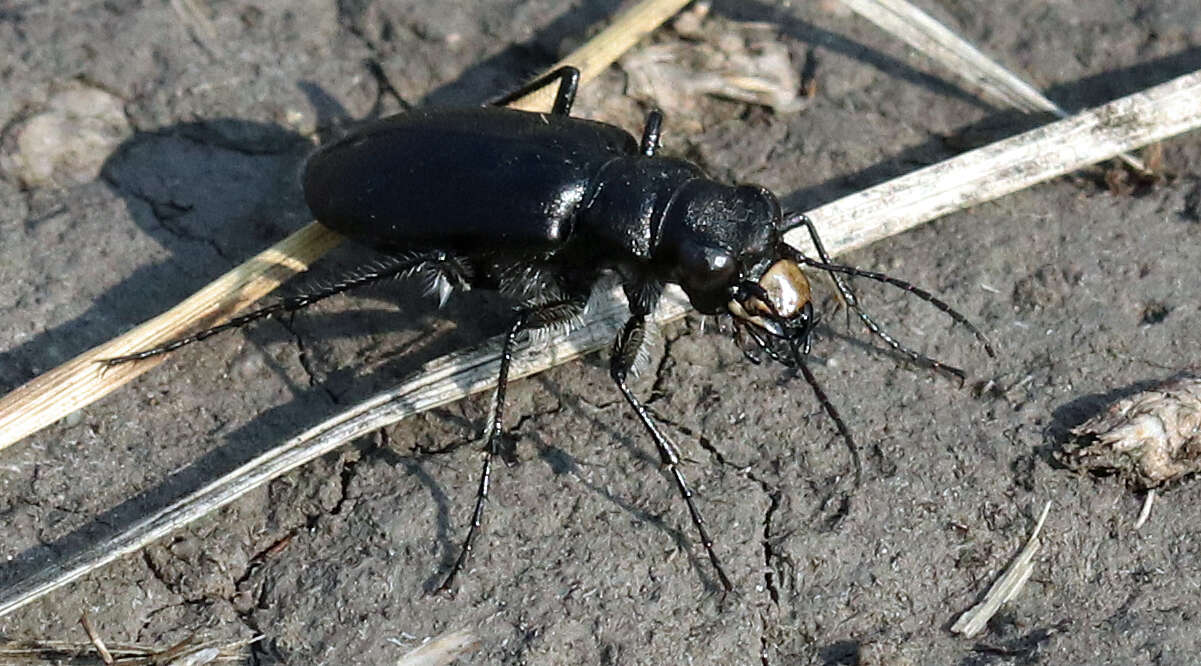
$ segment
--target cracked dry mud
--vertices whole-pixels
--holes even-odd
[[[485,533],[453,599],[426,598],[454,558],[471,506],[479,463],[473,445],[488,399],[475,399],[399,424],[281,478],[209,518],[1,620],[2,638],[82,638],[75,621],[85,608],[106,640],[169,644],[194,632],[231,639],[262,633],[249,662],[391,663],[423,637],[467,627],[483,641],[469,664],[1193,663],[1199,648],[1201,485],[1185,482],[1161,497],[1147,526],[1130,529],[1142,499],[1111,480],[1078,476],[1054,466],[1051,454],[1067,431],[1097,412],[1113,392],[1166,376],[1197,359],[1201,249],[1201,140],[1195,132],[1163,146],[1169,180],[1126,196],[1109,193],[1101,175],[1077,174],[947,218],[842,258],[929,287],[981,325],[1004,350],[992,363],[934,309],[896,292],[863,285],[870,311],[907,342],[972,372],[976,392],[895,362],[828,302],[814,369],[863,448],[866,477],[846,517],[832,522],[850,467],[847,451],[806,386],[771,365],[751,366],[713,323],[694,318],[666,330],[667,354],[638,387],[689,458],[685,470],[739,594],[723,603],[682,505],[651,447],[594,358],[512,385],[510,411],[520,464],[496,471]],[[301,136],[342,113],[361,118],[376,99],[363,58],[375,58],[407,99],[440,104],[472,104],[507,89],[580,40],[618,2],[357,2],[197,2],[211,25],[185,24],[169,3],[12,3],[0,13],[0,51],[15,55],[0,72],[0,116],[5,127],[40,110],[59,88],[76,79],[119,97],[131,130],[94,180],[22,187],[7,170],[0,180],[0,384],[5,391],[172,305],[232,265],[308,221],[294,177],[310,145]],[[322,303],[302,314],[188,348],[121,391],[0,454],[0,584],[64,555],[415,370],[420,363],[503,330],[507,310],[483,294],[458,296],[441,312],[397,284]],[[794,116],[708,99],[696,119],[666,119],[665,149],[695,158],[719,178],[762,183],[804,209],[948,156],[970,136],[1011,132],[1019,123],[917,66],[896,43],[827,3],[718,2],[715,11],[735,18],[775,22],[795,62],[818,49],[818,96]],[[1201,10],[1193,0],[1067,3],[918,3],[1069,108],[1087,107],[1201,67]],[[981,637],[967,642],[946,631],[1014,554],[1046,499],[1054,503],[1033,579]],[[623,77],[613,72],[584,91],[581,110],[618,99]],[[345,247],[321,265],[320,277],[334,277],[359,256]]]

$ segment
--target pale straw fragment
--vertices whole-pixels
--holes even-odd
[[[905,0],[842,0],[844,5],[940,65],[950,73],[965,80],[973,92],[988,100],[1028,113],[1049,113],[1061,118],[1069,117],[1069,113],[1011,71],[990,59],[971,44],[923,11]],[[1138,158],[1122,153],[1117,156],[1141,174],[1150,174],[1148,167]]]
[[[1039,535],[1048,516],[1051,504],[1048,500],[1034,529],[1022,550],[1002,575],[994,583],[981,601],[960,616],[951,628],[952,632],[970,638],[980,633],[1003,604],[1015,598],[1033,573],[1033,559],[1040,547]]]

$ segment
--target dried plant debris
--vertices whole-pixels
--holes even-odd
[[[190,639],[164,650],[148,645],[127,644],[107,645],[102,653],[95,642],[47,641],[0,642],[0,664],[19,664],[32,666],[42,664],[110,664],[116,666],[197,666],[201,664],[242,663],[246,661],[245,646],[256,639],[227,643],[204,642]]]
[[[1035,556],[1041,547],[1040,534],[1049,514],[1052,503],[1048,501],[1044,506],[1035,526],[1023,548],[997,580],[993,584],[980,602],[962,614],[951,627],[951,631],[968,638],[974,637],[984,630],[991,618],[1000,610],[1003,605],[1017,596],[1033,573]]]
[[[779,39],[777,26],[766,23],[735,21],[708,14],[708,3],[698,2],[675,19],[671,26],[675,33],[670,40],[649,44],[622,57],[619,63],[628,76],[627,92],[631,97],[658,107],[670,118],[695,118],[700,116],[695,107],[702,96],[709,95],[768,107],[777,112],[786,113],[798,111],[805,105],[800,93],[802,89],[802,67],[794,63],[787,48]]]
[[[1105,411],[1072,430],[1073,439],[1063,451],[1062,460],[1071,468],[1084,471],[1118,474],[1139,488],[1152,489],[1201,470],[1201,372],[1192,368],[1154,387],[1118,401]]]
[[[71,81],[51,94],[42,107],[6,130],[0,157],[0,169],[20,180],[25,187],[61,186],[92,181],[98,176],[103,163],[132,131],[124,112],[124,101],[102,89]]]
[[[409,652],[399,660],[397,666],[444,666],[469,653],[479,646],[479,641],[473,634],[466,630],[450,631],[431,639],[419,647]]]

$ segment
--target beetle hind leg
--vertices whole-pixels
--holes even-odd
[[[551,114],[569,116],[577,92],[580,76],[578,68],[571,66],[563,66],[553,70],[512,92],[488,104],[492,106],[505,106],[548,85],[558,78],[559,84]]]
[[[449,260],[445,253],[439,251],[389,257],[385,260],[346,276],[338,281],[310,292],[284,298],[274,304],[234,317],[223,323],[151,348],[125,355],[98,360],[105,366],[112,366],[153,357],[168,353],[187,345],[199,342],[219,333],[248,325],[253,322],[300,310],[326,298],[387,279],[405,277],[429,264],[435,264]]]

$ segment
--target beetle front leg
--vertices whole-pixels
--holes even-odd
[[[646,315],[634,314],[627,322],[615,341],[610,362],[610,375],[621,393],[653,440],[660,456],[662,466],[673,478],[678,489],[686,504],[692,520],[699,534],[702,543],[725,591],[733,591],[733,585],[726,573],[714,549],[714,543],[704,525],[703,519],[693,500],[694,495],[680,469],[681,460],[678,449],[659,429],[644,406],[633,394],[627,386],[627,377],[636,360],[645,335]]]
[[[845,282],[840,276],[832,271],[827,271],[843,300],[862,322],[868,330],[895,351],[907,357],[915,364],[955,377],[962,386],[966,376],[962,369],[942,362],[907,347],[887,331],[863,310],[849,281]],[[783,224],[788,228],[795,223],[805,226],[822,262],[831,265],[832,261],[824,246],[813,222],[808,216],[802,213],[794,215],[786,219]]]
[[[524,331],[548,327],[571,319],[582,313],[587,301],[583,299],[570,299],[550,302],[523,308],[506,335],[502,348],[496,392],[487,430],[488,435],[484,453],[484,460],[469,528],[457,558],[445,580],[433,593],[437,594],[448,591],[466,561],[482,523],[483,511],[488,499],[493,459],[500,451],[505,403],[509,373],[517,337]]]

